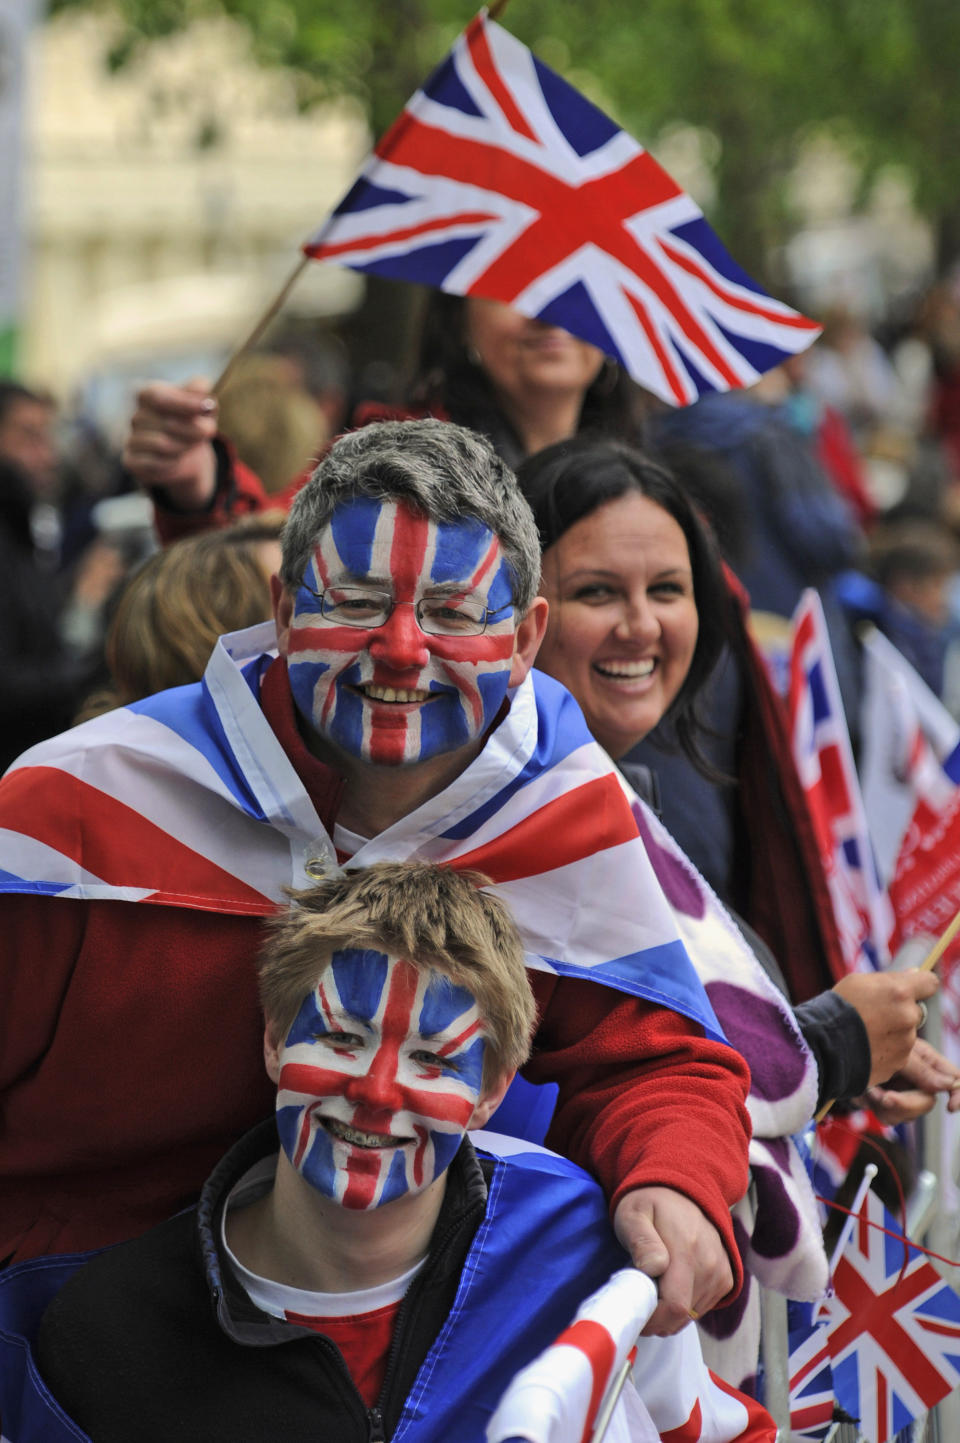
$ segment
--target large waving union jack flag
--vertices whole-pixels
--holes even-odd
[[[634,139],[481,11],[379,143],[352,188],[304,250],[314,258],[336,260],[358,270],[506,302],[531,317],[564,327],[620,362],[639,383],[672,404],[687,404],[708,391],[739,388],[812,343],[821,328],[764,292],[730,256],[694,202]]]

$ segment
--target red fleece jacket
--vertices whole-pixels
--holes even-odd
[[[135,903],[6,895],[1,898],[0,1009],[6,1038],[0,1067],[3,1125],[0,1136],[0,1259],[90,1248],[136,1235],[194,1199],[213,1164],[240,1135],[273,1108],[274,1089],[264,1074],[255,970],[262,920]],[[596,1174],[613,1202],[634,1186],[667,1185],[691,1197],[722,1232],[739,1284],[742,1276],[727,1209],[747,1188],[747,1066],[733,1049],[707,1040],[696,1025],[672,1012],[591,982],[530,973],[541,1017],[527,1077],[560,1083],[560,1100],[548,1143]],[[341,794],[340,778],[308,753],[297,732],[283,662],[268,671],[262,697],[265,712],[328,827]]]

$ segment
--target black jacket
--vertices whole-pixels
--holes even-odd
[[[413,1381],[453,1303],[466,1253],[485,1211],[487,1190],[483,1167],[466,1139],[449,1170],[445,1197],[426,1261],[402,1301],[378,1407],[367,1410],[334,1343],[310,1330],[266,1315],[253,1305],[224,1262],[220,1247],[221,1216],[229,1190],[252,1165],[278,1148],[273,1120],[247,1134],[223,1159],[206,1184],[197,1208],[180,1214],[139,1239],[107,1251],[76,1273],[48,1307],[41,1325],[38,1352],[40,1371],[63,1409],[98,1443],[275,1443],[362,1443],[391,1437]]]

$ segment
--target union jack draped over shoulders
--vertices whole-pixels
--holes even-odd
[[[638,382],[671,404],[687,404],[706,392],[739,388],[811,344],[821,328],[763,291],[730,256],[695,204],[641,145],[481,11],[379,143],[352,188],[303,250],[316,259],[337,260],[358,270],[506,302],[527,315],[565,328],[615,358]]]
[[[0,891],[82,899],[114,899],[265,916],[285,901],[285,888],[308,886],[317,866],[337,868],[336,853],[302,782],[258,704],[259,682],[276,639],[272,623],[220,638],[202,683],[168,691],[90,721],[25,753],[0,781]],[[647,855],[621,778],[589,733],[577,705],[559,684],[535,672],[513,694],[510,710],[472,764],[445,790],[362,846],[348,865],[415,858],[485,872],[515,914],[532,968],[595,980],[681,1012],[718,1039],[723,1036]]]

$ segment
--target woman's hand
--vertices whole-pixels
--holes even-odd
[[[917,1034],[925,1015],[919,1004],[938,990],[939,980],[934,973],[914,968],[901,971],[849,974],[832,989],[857,1011],[867,1031],[871,1056],[870,1085],[884,1083],[907,1065],[917,1041]]]
[[[960,1069],[920,1038],[915,1044],[905,1064],[886,1087],[871,1087],[863,1099],[882,1123],[893,1125],[912,1121],[931,1110],[939,1093],[948,1093],[947,1112],[960,1111]]]

